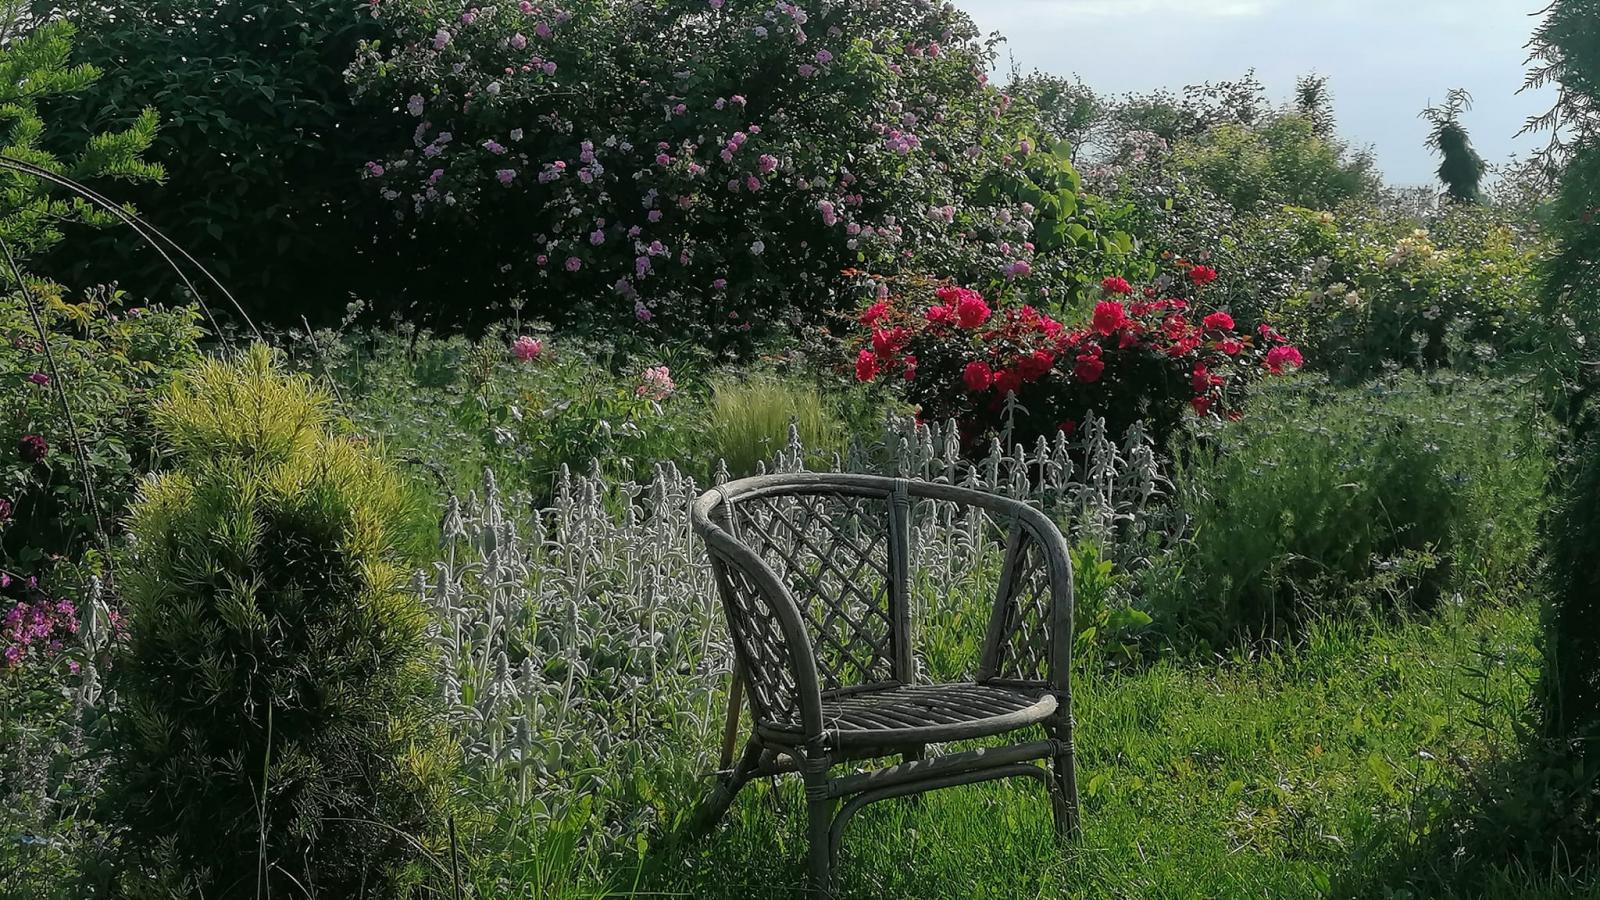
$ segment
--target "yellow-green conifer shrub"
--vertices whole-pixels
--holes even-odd
[[[282,375],[266,349],[258,346],[234,361],[206,361],[183,379],[152,411],[160,436],[177,457],[174,469],[145,483],[131,516],[136,557],[122,577],[129,608],[130,643],[114,676],[125,712],[120,718],[112,815],[124,825],[119,887],[124,896],[171,892],[208,897],[401,897],[424,877],[439,843],[453,753],[434,703],[422,601],[407,589],[405,563],[396,547],[406,509],[400,480],[375,449],[341,431],[328,397],[305,378]]]

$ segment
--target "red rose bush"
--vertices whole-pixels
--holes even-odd
[[[913,285],[900,295],[878,300],[862,311],[854,374],[859,381],[898,383],[927,420],[955,419],[969,441],[1000,431],[1013,442],[1028,442],[1074,426],[1088,411],[1104,417],[1116,433],[1142,419],[1161,439],[1180,423],[1186,413],[1208,418],[1237,418],[1247,386],[1261,378],[1290,373],[1303,365],[1302,353],[1268,323],[1246,330],[1225,311],[1200,312],[1198,295],[1217,274],[1205,266],[1187,266],[1185,276],[1164,287],[1173,297],[1151,286],[1138,291],[1123,278],[1107,278],[1088,321],[1072,328],[1030,305],[996,307],[976,291],[952,285]]]

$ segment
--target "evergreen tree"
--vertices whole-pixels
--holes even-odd
[[[1470,137],[1460,120],[1461,114],[1472,109],[1472,96],[1464,89],[1451,89],[1443,105],[1427,107],[1420,115],[1434,126],[1429,138],[1430,147],[1442,158],[1437,174],[1449,199],[1459,203],[1475,203],[1480,201],[1482,180],[1488,165],[1472,146]]]

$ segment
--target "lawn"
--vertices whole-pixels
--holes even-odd
[[[1417,869],[1408,863],[1452,825],[1458,793],[1467,786],[1467,763],[1482,764],[1509,749],[1513,721],[1526,701],[1537,667],[1535,606],[1525,604],[1446,608],[1434,618],[1391,625],[1318,624],[1297,646],[1222,659],[1163,660],[1140,670],[1079,676],[1075,696],[1085,832],[1080,842],[1064,851],[1054,844],[1044,792],[1033,781],[961,788],[873,806],[856,819],[846,837],[842,894],[852,897],[1072,897],[1076,898],[1570,896],[1582,886],[1559,881],[1542,890],[1526,873],[1491,868],[1455,873],[1444,855]],[[660,854],[607,887],[623,894],[740,898],[793,896],[804,891],[804,814],[798,782],[747,788],[719,832],[684,859]]]

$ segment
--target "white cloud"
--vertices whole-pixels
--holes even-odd
[[[1152,15],[1179,15],[1220,18],[1230,18],[1259,16],[1275,5],[1276,0],[969,0],[961,5],[982,19],[991,18],[1017,22],[1062,21]]]

